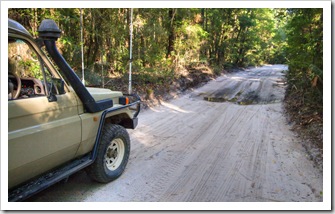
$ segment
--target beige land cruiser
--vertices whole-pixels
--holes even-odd
[[[35,40],[22,25],[15,21],[9,19],[8,24],[8,187],[9,201],[21,201],[80,170],[85,168],[92,179],[101,182],[109,182],[119,177],[123,172],[128,161],[130,149],[130,140],[126,128],[134,129],[138,121],[137,116],[140,110],[140,98],[136,95],[125,95],[120,92],[113,91],[106,89],[85,87],[81,81],[56,48],[56,40],[60,37],[61,32],[53,20],[43,20],[38,30],[39,37]]]

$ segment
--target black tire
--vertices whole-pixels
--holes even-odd
[[[130,148],[130,140],[129,135],[125,128],[121,126],[113,124],[105,124],[103,130],[100,142],[97,149],[97,156],[95,162],[87,168],[87,172],[90,177],[94,180],[102,183],[106,183],[114,180],[121,176],[127,164],[129,158]]]

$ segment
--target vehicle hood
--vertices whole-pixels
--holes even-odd
[[[122,96],[122,92],[118,91],[112,91],[109,89],[100,88],[86,87],[88,91],[92,96],[95,100],[96,101],[107,99],[111,99],[116,98]]]

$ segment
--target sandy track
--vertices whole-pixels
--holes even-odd
[[[228,74],[210,82],[204,86],[169,102],[163,102],[162,105],[142,112],[139,116],[139,126],[134,130],[130,130],[132,145],[130,159],[124,174],[117,180],[108,184],[98,184],[90,181],[84,170],[74,175],[65,183],[59,183],[28,200],[33,201],[87,201],[163,202],[167,201],[184,202],[276,201],[322,201],[322,174],[307,157],[300,141],[291,130],[283,115],[282,100],[284,96],[283,77],[282,71],[287,67],[280,65],[263,67],[242,72]],[[211,97],[215,101],[231,101],[229,102],[209,102]],[[252,103],[252,105],[238,105]]]

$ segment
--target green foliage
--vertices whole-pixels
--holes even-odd
[[[133,11],[133,33],[132,66],[134,73],[141,74],[140,79],[146,79],[150,82],[158,80],[154,76],[161,78],[172,78],[178,76],[178,71],[192,65],[201,63],[212,66],[218,70],[240,66],[260,65],[267,63],[288,63],[290,68],[290,82],[296,86],[301,85],[307,86],[316,76],[322,83],[322,9],[279,9],[257,8],[252,9],[234,8],[207,8],[201,9],[173,8],[153,9],[140,8]],[[106,65],[104,75],[118,74],[125,75],[129,69],[130,27],[130,9],[124,8],[101,8],[97,9],[85,8],[82,12],[84,19],[83,26],[85,67],[92,72],[100,72],[90,68],[98,62]],[[75,70],[81,70],[80,9],[66,8],[43,9],[29,8],[27,9],[9,9],[9,17],[21,22],[34,36],[41,21],[46,18],[54,19],[62,30],[63,34],[57,43],[64,57]]]
[[[38,61],[28,60],[23,60],[19,61],[19,66],[22,67],[25,72],[25,75],[31,77],[33,77],[39,79],[43,79],[43,78],[39,62]]]
[[[93,68],[92,67],[85,69],[84,68],[85,81],[85,85],[88,86],[97,86],[102,85],[102,78],[101,73],[95,72],[91,69]],[[82,72],[77,71],[76,73],[81,80],[82,78]]]
[[[257,65],[272,62],[285,63],[285,44],[286,36],[283,22],[280,17],[285,17],[285,11],[280,9],[243,9],[239,8],[193,9],[182,8],[178,9],[161,9],[157,8],[149,9],[134,9],[133,20],[133,69],[139,71],[151,68],[168,71],[181,69],[191,63],[205,61],[213,66],[240,66]],[[122,8],[106,8],[96,9],[86,8],[82,10],[83,16],[85,68],[91,66],[103,56],[113,72],[127,73],[129,60],[129,39],[130,9]],[[80,33],[80,10],[69,8],[39,9],[9,9],[9,16],[22,23],[35,35],[40,22],[45,18],[55,19],[64,33],[57,43],[64,57],[75,68],[81,67]]]
[[[177,68],[184,67],[192,63],[200,61],[200,49],[202,44],[207,39],[208,33],[201,28],[201,26],[184,21],[176,32],[176,39],[174,45],[174,51],[172,55],[174,57]]]
[[[297,103],[299,103],[304,112],[307,111],[316,112],[322,116],[323,102],[323,34],[322,9],[289,9],[288,13],[287,36],[287,47],[286,54],[288,59],[289,71],[287,77],[289,85],[287,95],[289,97],[295,97]]]
[[[167,8],[163,9],[155,8],[150,9],[140,8],[133,11],[132,67],[134,81],[144,84],[162,84],[179,77],[185,69],[204,65],[211,66],[216,74],[221,72],[223,68],[227,69],[239,66],[257,65],[270,62],[285,62],[285,54],[283,42],[286,38],[284,31],[276,31],[276,24],[280,23],[283,29],[283,23],[274,18],[277,10],[265,9],[220,8],[208,9]],[[98,9],[87,8],[82,9],[83,19],[85,82],[90,85],[103,84],[103,77],[107,79],[111,76],[116,75],[126,76],[129,69],[130,27],[130,9],[124,8],[102,8]],[[80,10],[71,8],[39,9],[9,9],[9,16],[22,23],[35,35],[40,22],[45,18],[50,18],[55,20],[62,31],[62,36],[57,42],[58,47],[69,64],[77,71],[81,71]],[[103,64],[103,72],[96,67]]]
[[[288,36],[288,40],[287,56],[289,60],[288,64],[290,69],[291,74],[291,82],[296,80],[295,84],[305,84],[309,85],[311,80],[316,76],[322,80],[323,58],[323,36],[322,13],[322,9],[290,9],[290,20],[287,26]],[[300,78],[303,81],[299,81]]]

